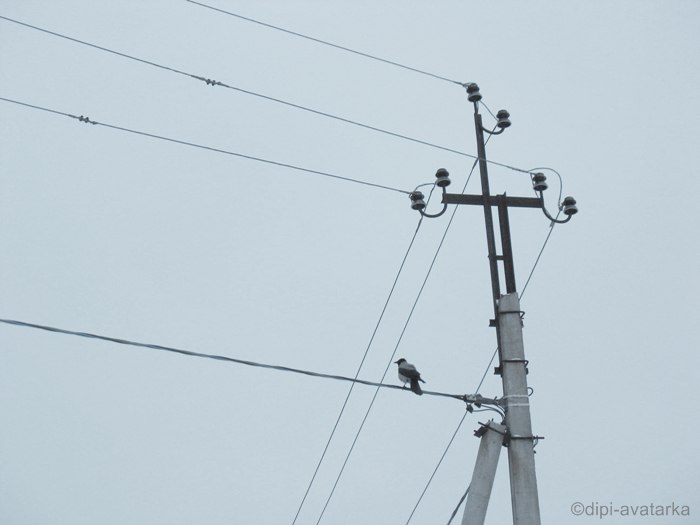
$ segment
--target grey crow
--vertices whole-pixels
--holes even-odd
[[[415,366],[409,363],[403,357],[394,363],[398,365],[398,377],[405,385],[410,382],[410,387],[413,392],[418,395],[423,395],[419,382],[426,383],[421,378],[420,374],[415,367]]]

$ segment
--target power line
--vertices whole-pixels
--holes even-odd
[[[267,23],[235,13],[192,0],[185,0],[191,3],[250,22],[308,40],[338,49],[407,70],[417,73],[462,86],[469,84],[450,79],[427,71],[409,66],[393,61],[336,44],[287,29]]]
[[[446,227],[440,242],[421,286],[401,332],[398,340],[380,381],[383,381],[392,363],[418,302],[429,278],[450,227],[454,218],[457,208],[456,206]],[[354,448],[357,441],[377,397],[379,389],[376,389],[363,419],[358,429],[342,466],[332,488],[317,522],[319,524],[328,506]],[[477,159],[473,164],[462,191],[464,193],[470,180],[478,161]]]
[[[78,116],[68,113],[11,99],[0,97],[0,100],[22,106],[67,117],[77,120],[84,123],[105,127],[129,133],[188,146],[259,162],[299,171],[374,187],[393,191],[405,194],[410,194],[410,192],[405,190],[361,180],[312,169],[272,160],[204,145],[128,128],[96,121],[84,116]]]
[[[446,525],[450,525],[458,512],[461,505],[464,501],[470,489],[470,484],[460,499],[456,507],[450,517]]]
[[[397,138],[455,154],[478,160],[478,156],[423,140],[346,118],[274,97],[242,88],[202,76],[190,73],[125,53],[117,51],[79,39],[0,15],[1,19],[32,29],[77,43],[145,64],[182,75],[204,82],[208,85],[219,86],[242,93],[260,98],[349,124]],[[485,159],[488,163],[518,172],[530,174],[530,171],[496,161]]]
[[[389,303],[392,297],[398,281],[410,252],[412,248],[423,221],[423,217],[421,216],[402,261],[389,293],[382,309],[355,375],[356,380],[362,368],[380,325],[383,319]],[[355,383],[353,382],[346,396],[326,444],[302,499],[300,503],[292,523],[294,525],[297,520],[306,500],[330,445],[353,390]]]
[[[521,293],[520,294],[520,298],[521,300],[533,275],[543,253],[552,234],[555,226],[558,223],[554,222],[551,222],[550,229],[540,250],[531,270]],[[561,212],[561,209],[555,218],[557,220]]]
[[[277,365],[268,364],[246,360],[215,354],[208,354],[156,344],[138,342],[125,339],[43,325],[16,320],[6,319],[0,319],[0,323],[16,326],[29,328],[78,337],[98,340],[136,347],[164,351],[194,357],[203,358],[243,365],[299,374],[314,377],[344,381],[382,388],[386,388],[411,392],[409,390],[397,385],[379,383],[343,376],[323,373]],[[464,402],[466,398],[462,395],[423,390],[424,394],[441,397],[453,398]]]
[[[405,255],[393,284],[389,295],[385,303],[379,319],[375,327],[360,367],[366,358],[368,350],[373,341],[390,300],[406,260],[422,222],[423,217],[422,215],[407,251]],[[377,394],[377,389],[372,400],[351,447],[342,466],[334,485],[327,499],[317,523],[320,523],[345,467],[359,435],[368,416]],[[296,521],[316,475],[325,455],[331,440],[336,429],[349,398],[352,388],[346,398],[332,432],[330,436],[310,484],[309,485],[292,524],[293,525]],[[434,183],[429,194],[427,201],[429,203],[436,185]],[[380,382],[384,380],[389,365],[385,371]],[[420,292],[413,307],[414,309],[420,295]],[[403,331],[404,333],[409,321],[407,321]],[[398,347],[398,342],[393,353],[395,354]],[[402,332],[399,342],[403,336]]]
[[[103,51],[159,68],[187,76],[193,76],[188,73],[150,61],[117,51],[82,40],[55,32],[50,30],[33,25],[0,15],[0,19],[2,19],[19,25],[48,34]]]
[[[383,381],[386,375],[405,333],[414,311],[428,280],[452,223],[458,207],[455,207],[452,213],[432,260],[404,326],[380,381]],[[372,408],[380,389],[376,389],[373,397],[348,452],[330,493],[326,501],[321,514],[317,522],[317,525],[321,520],[338,484],[347,463]],[[478,163],[478,159],[473,163],[468,176],[462,189],[462,193],[464,193],[474,172],[475,168]],[[491,136],[487,137],[487,143]]]
[[[469,412],[465,411],[446,448],[439,460],[424,489],[414,507],[407,520],[406,525],[408,525],[412,518],[435,475],[446,455],[451,445],[459,431]]]
[[[490,115],[494,118],[493,119],[498,121],[499,120],[498,118],[488,106],[482,100],[477,103],[481,106],[485,107]]]

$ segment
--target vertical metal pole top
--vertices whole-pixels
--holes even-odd
[[[494,313],[497,316],[498,308],[497,303],[500,296],[500,281],[498,271],[495,237],[492,211],[489,202],[490,192],[486,159],[485,152],[485,144],[482,123],[482,117],[477,111],[474,116],[477,142],[478,157],[481,179],[482,195],[484,198],[484,214],[486,230],[488,253],[491,278]]]
[[[514,265],[511,240],[508,212],[508,207],[505,194],[498,196],[498,209],[503,259],[506,287],[506,294],[516,293],[516,287]]]

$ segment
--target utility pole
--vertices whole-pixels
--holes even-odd
[[[483,525],[495,477],[498,462],[506,430],[506,426],[490,421],[475,432],[481,441],[469,489],[462,525]]]
[[[577,211],[576,202],[572,197],[567,197],[558,205],[567,219],[559,220],[551,216],[545,208],[542,192],[547,189],[546,178],[543,173],[530,173],[533,186],[539,197],[510,197],[505,194],[494,196],[490,193],[484,134],[498,135],[511,125],[509,112],[502,110],[496,114],[498,132],[484,129],[478,103],[482,97],[476,83],[466,86],[469,101],[474,104],[474,117],[481,182],[481,195],[448,194],[445,189],[450,183],[447,170],[441,169],[436,174],[436,185],[443,190],[443,210],[434,216],[424,212],[425,205],[422,193],[418,191],[411,192],[412,207],[427,217],[437,217],[445,212],[448,204],[481,205],[484,212],[494,314],[490,325],[496,328],[499,362],[496,372],[502,377],[503,393],[501,405],[505,412],[505,431],[502,441],[508,448],[508,453],[513,521],[514,525],[541,525],[534,456],[534,447],[539,437],[533,434],[530,414],[529,395],[527,382],[528,362],[525,358],[522,331],[522,317],[516,285],[508,213],[509,207],[540,208],[551,222],[567,223]],[[498,458],[493,446],[495,438],[493,425],[486,434],[489,438],[488,446],[483,440],[472,480],[489,489],[474,493],[470,492],[465,509],[464,524],[483,524],[487,504]],[[497,254],[492,207],[498,207],[501,253]],[[503,265],[506,294],[501,294],[501,284],[498,261]]]

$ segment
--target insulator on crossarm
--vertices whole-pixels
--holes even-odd
[[[439,187],[444,188],[450,185],[451,181],[449,177],[449,173],[445,168],[441,168],[437,170],[435,175],[436,179],[436,185]]]
[[[544,191],[548,188],[548,184],[546,182],[546,176],[542,173],[534,173],[532,176],[532,180],[533,188],[536,192],[540,192]]]
[[[426,205],[424,198],[424,194],[419,191],[415,191],[411,193],[410,192],[409,196],[411,200],[411,208],[415,210],[421,211],[421,210],[425,209]]]
[[[511,122],[509,118],[511,116],[507,110],[499,110],[496,116],[498,120],[497,123],[497,127],[504,129],[511,126]]]
[[[466,88],[468,95],[468,100],[471,102],[477,102],[482,99],[482,95],[480,94],[479,87],[476,83],[469,83]]]
[[[566,196],[562,202],[562,211],[565,215],[570,216],[574,215],[574,214],[578,213],[578,209],[576,205],[576,200],[570,196]]]

